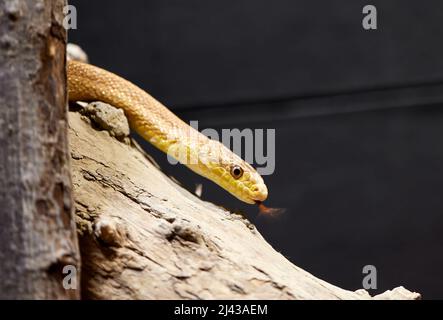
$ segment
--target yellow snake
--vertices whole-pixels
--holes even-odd
[[[173,157],[196,173],[214,182],[242,201],[251,204],[256,203],[264,207],[261,203],[267,198],[268,190],[262,178],[253,167],[236,155],[219,141],[211,140],[184,122],[163,105],[146,92],[128,81],[112,73],[89,64],[76,61],[68,61],[67,66],[68,91],[69,101],[101,101],[122,109],[127,117],[131,128],[149,142],[162,151]]]

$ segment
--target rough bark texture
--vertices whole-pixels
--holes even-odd
[[[66,290],[63,286],[63,266],[68,265],[78,266],[79,260],[77,240],[73,215],[73,202],[71,197],[70,158],[68,153],[65,60],[66,32],[62,25],[64,0],[0,0],[0,187],[0,299],[26,299],[62,299],[79,297],[79,290]]]
[[[369,294],[365,290],[347,291],[320,280],[294,265],[269,245],[251,223],[243,217],[200,199],[187,191],[161,172],[158,167],[139,150],[124,139],[117,140],[113,127],[121,132],[122,124],[126,119],[103,104],[96,104],[94,108],[84,108],[82,113],[70,112],[71,155],[73,159],[73,177],[77,224],[79,232],[83,267],[82,274],[82,288],[83,298],[102,299],[313,299],[370,299]],[[419,299],[419,295],[400,287],[376,297],[380,299]],[[112,131],[99,130],[97,126],[102,126]]]

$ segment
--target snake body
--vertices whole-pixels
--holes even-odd
[[[196,173],[213,181],[239,199],[249,204],[260,203],[266,199],[268,194],[267,188],[262,178],[254,168],[219,142],[208,138],[187,124],[145,91],[128,81],[110,72],[88,64],[76,61],[67,61],[68,96],[70,101],[101,101],[122,109],[128,119],[131,128],[146,140],[162,151],[173,157]]]

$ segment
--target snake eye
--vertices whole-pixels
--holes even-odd
[[[233,178],[238,179],[242,177],[243,173],[243,169],[239,166],[236,165],[231,168],[231,172],[230,172],[233,177]]]

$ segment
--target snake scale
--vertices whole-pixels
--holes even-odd
[[[101,101],[122,109],[128,119],[131,128],[156,147],[174,158],[196,173],[214,182],[242,201],[251,204],[258,204],[263,207],[262,202],[267,198],[268,190],[260,174],[250,165],[218,141],[210,139],[193,128],[179,118],[162,104],[146,92],[130,82],[110,72],[89,64],[71,60],[67,62],[67,73],[69,101]]]

